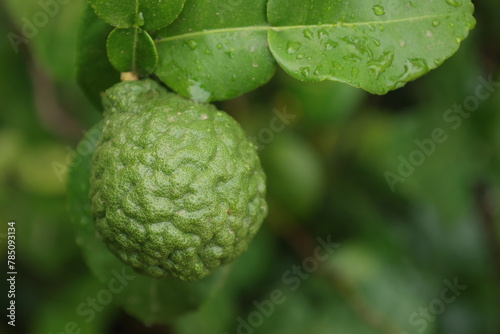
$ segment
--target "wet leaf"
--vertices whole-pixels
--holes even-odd
[[[116,28],[110,34],[107,41],[107,52],[109,60],[116,70],[120,72],[133,72],[141,76],[146,76],[152,73],[157,63],[158,58],[154,42],[146,31],[138,28],[130,28],[124,29]]]
[[[265,15],[266,0],[227,0],[212,2],[197,0],[187,0],[184,10],[176,21],[170,26],[158,33],[156,42],[159,56],[159,62],[155,74],[172,89],[183,96],[203,102],[229,99],[253,90],[269,81],[275,70],[274,60],[267,46],[267,23]]]
[[[185,0],[90,0],[90,4],[95,11],[97,15],[107,23],[119,28],[140,27],[148,31],[160,29],[170,24],[179,14],[183,7]]]
[[[360,2],[338,1],[302,0],[292,2],[284,0],[269,0],[268,17],[273,28],[269,31],[269,46],[278,63],[294,78],[305,81],[316,81],[331,80],[344,82],[376,94],[384,94],[391,90],[401,87],[440,65],[443,61],[455,53],[463,40],[475,23],[472,13],[474,8],[469,0],[415,1],[372,0]]]

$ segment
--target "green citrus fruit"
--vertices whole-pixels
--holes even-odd
[[[92,162],[90,184],[91,209],[96,227],[110,250],[120,259],[142,273],[157,278],[172,276],[188,281],[195,281],[204,277],[217,267],[232,260],[244,252],[259,228],[267,212],[265,178],[255,148],[246,138],[239,124],[228,115],[209,105],[196,103],[169,92],[152,80],[119,83],[104,93],[104,125]]]

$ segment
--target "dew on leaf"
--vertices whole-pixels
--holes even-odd
[[[434,27],[438,27],[440,25],[440,21],[436,19],[432,22],[432,26]]]
[[[319,29],[318,32],[318,38],[321,39],[329,36],[329,31],[325,28],[321,29]]]
[[[390,79],[394,80],[394,87],[399,87],[406,82],[421,76],[429,71],[429,68],[426,60],[422,58],[411,58],[406,61],[404,66],[404,70],[402,74],[398,77],[393,77]]]
[[[305,56],[304,54],[298,54],[296,57],[297,60],[303,59]]]
[[[287,46],[287,53],[292,54],[296,53],[302,46],[303,45],[299,42],[296,42],[290,41]]]
[[[353,78],[357,78],[357,77],[359,74],[359,69],[355,67],[354,66],[351,70],[351,74]]]
[[[372,7],[373,11],[377,16],[381,16],[385,14],[385,8],[383,6],[379,5],[376,5]]]
[[[145,24],[145,22],[143,12],[139,12],[137,15],[136,20],[136,24],[141,27]]]
[[[308,76],[309,78],[310,72],[310,67],[305,66],[307,67],[302,67],[300,68],[300,72],[302,76],[307,78]]]
[[[363,59],[359,56],[355,54],[351,53],[344,56],[343,59],[350,62],[361,62],[362,60]]]
[[[337,61],[333,61],[332,63],[332,67],[337,70],[343,70],[343,66],[338,62]]]
[[[313,39],[314,37],[314,33],[313,31],[309,29],[305,29],[303,32],[305,38],[309,39]]]
[[[228,56],[228,57],[233,58],[234,56],[235,49],[233,48],[230,49],[224,53]]]
[[[325,44],[325,50],[331,50],[337,47],[338,45],[338,43],[330,39],[331,40],[328,40]]]
[[[196,49],[198,45],[196,41],[194,40],[189,40],[187,43],[189,47],[193,50],[195,50]]]
[[[368,64],[368,68],[374,73],[377,78],[384,72],[386,71],[388,67],[392,65],[394,58],[394,53],[389,51],[382,53],[382,55],[377,59],[372,60]]]
[[[460,1],[456,0],[446,0],[447,4],[448,4],[455,7],[459,7],[463,4]]]
[[[219,43],[215,46],[219,49],[222,49],[223,47],[224,46],[220,43]]]

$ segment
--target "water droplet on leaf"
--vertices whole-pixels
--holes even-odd
[[[136,17],[136,24],[141,27],[145,24],[144,16],[142,12],[139,12]]]
[[[296,53],[302,46],[303,45],[299,42],[289,42],[287,46],[287,53],[292,54]]]
[[[376,5],[372,7],[373,11],[377,16],[381,16],[385,14],[385,8],[383,6],[379,5]]]
[[[303,32],[305,38],[309,39],[313,39],[314,37],[314,33],[313,31],[309,29],[305,29]]]
[[[458,0],[446,0],[447,4],[448,4],[455,7],[459,7],[463,4]]]
[[[189,47],[193,50],[195,50],[196,49],[198,45],[196,41],[194,40],[189,40],[187,43]]]
[[[300,72],[302,76],[306,78],[309,77],[310,73],[310,67],[302,67],[301,69],[300,67]]]

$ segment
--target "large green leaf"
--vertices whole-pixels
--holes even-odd
[[[266,83],[274,75],[275,63],[267,45],[267,31],[268,27],[265,12],[266,0],[226,0],[214,1],[188,0],[182,13],[174,23],[158,33],[156,42],[159,55],[159,62],[156,71],[158,77],[179,94],[203,102],[229,99],[250,91]]]
[[[95,276],[111,290],[119,290],[116,286],[121,284],[122,290],[114,294],[113,299],[128,312],[147,324],[158,323],[166,323],[188,312],[196,310],[215,290],[222,286],[229,267],[222,267],[206,278],[197,282],[185,282],[172,278],[158,280],[135,273],[132,268],[123,263],[109,251],[95,229],[90,210],[90,202],[88,196],[90,184],[90,170],[92,157],[96,143],[102,130],[102,122],[89,130],[80,143],[70,168],[68,180],[68,206],[75,232],[77,243],[81,246],[85,261]],[[110,289],[112,283],[114,288]]]
[[[140,27],[148,31],[160,29],[171,23],[179,14],[183,7],[185,0],[95,0],[90,0],[90,4],[98,16],[106,22],[118,28],[128,28],[133,26]]]
[[[383,0],[349,1],[299,0],[295,1],[281,0],[270,0],[268,6],[268,18],[273,28],[269,32],[269,44],[272,52],[279,64],[292,76],[303,81],[321,81],[325,79],[344,82],[376,94],[383,94],[421,76],[439,65],[447,58],[454,54],[475,23],[472,13],[474,8],[470,0],[440,0],[402,1]]]
[[[106,51],[106,42],[109,34],[113,28],[100,20],[88,5],[84,12],[80,28],[79,38],[77,48],[78,53],[77,64],[77,80],[83,91],[96,107],[102,109],[100,94],[110,87],[121,80],[118,72],[114,70],[108,59]]]
[[[146,76],[152,73],[156,65],[158,58],[154,42],[149,34],[145,31],[139,28],[134,27],[125,29],[115,28],[110,34],[107,41],[107,52],[109,60],[116,70],[120,72],[133,72],[142,76]]]

